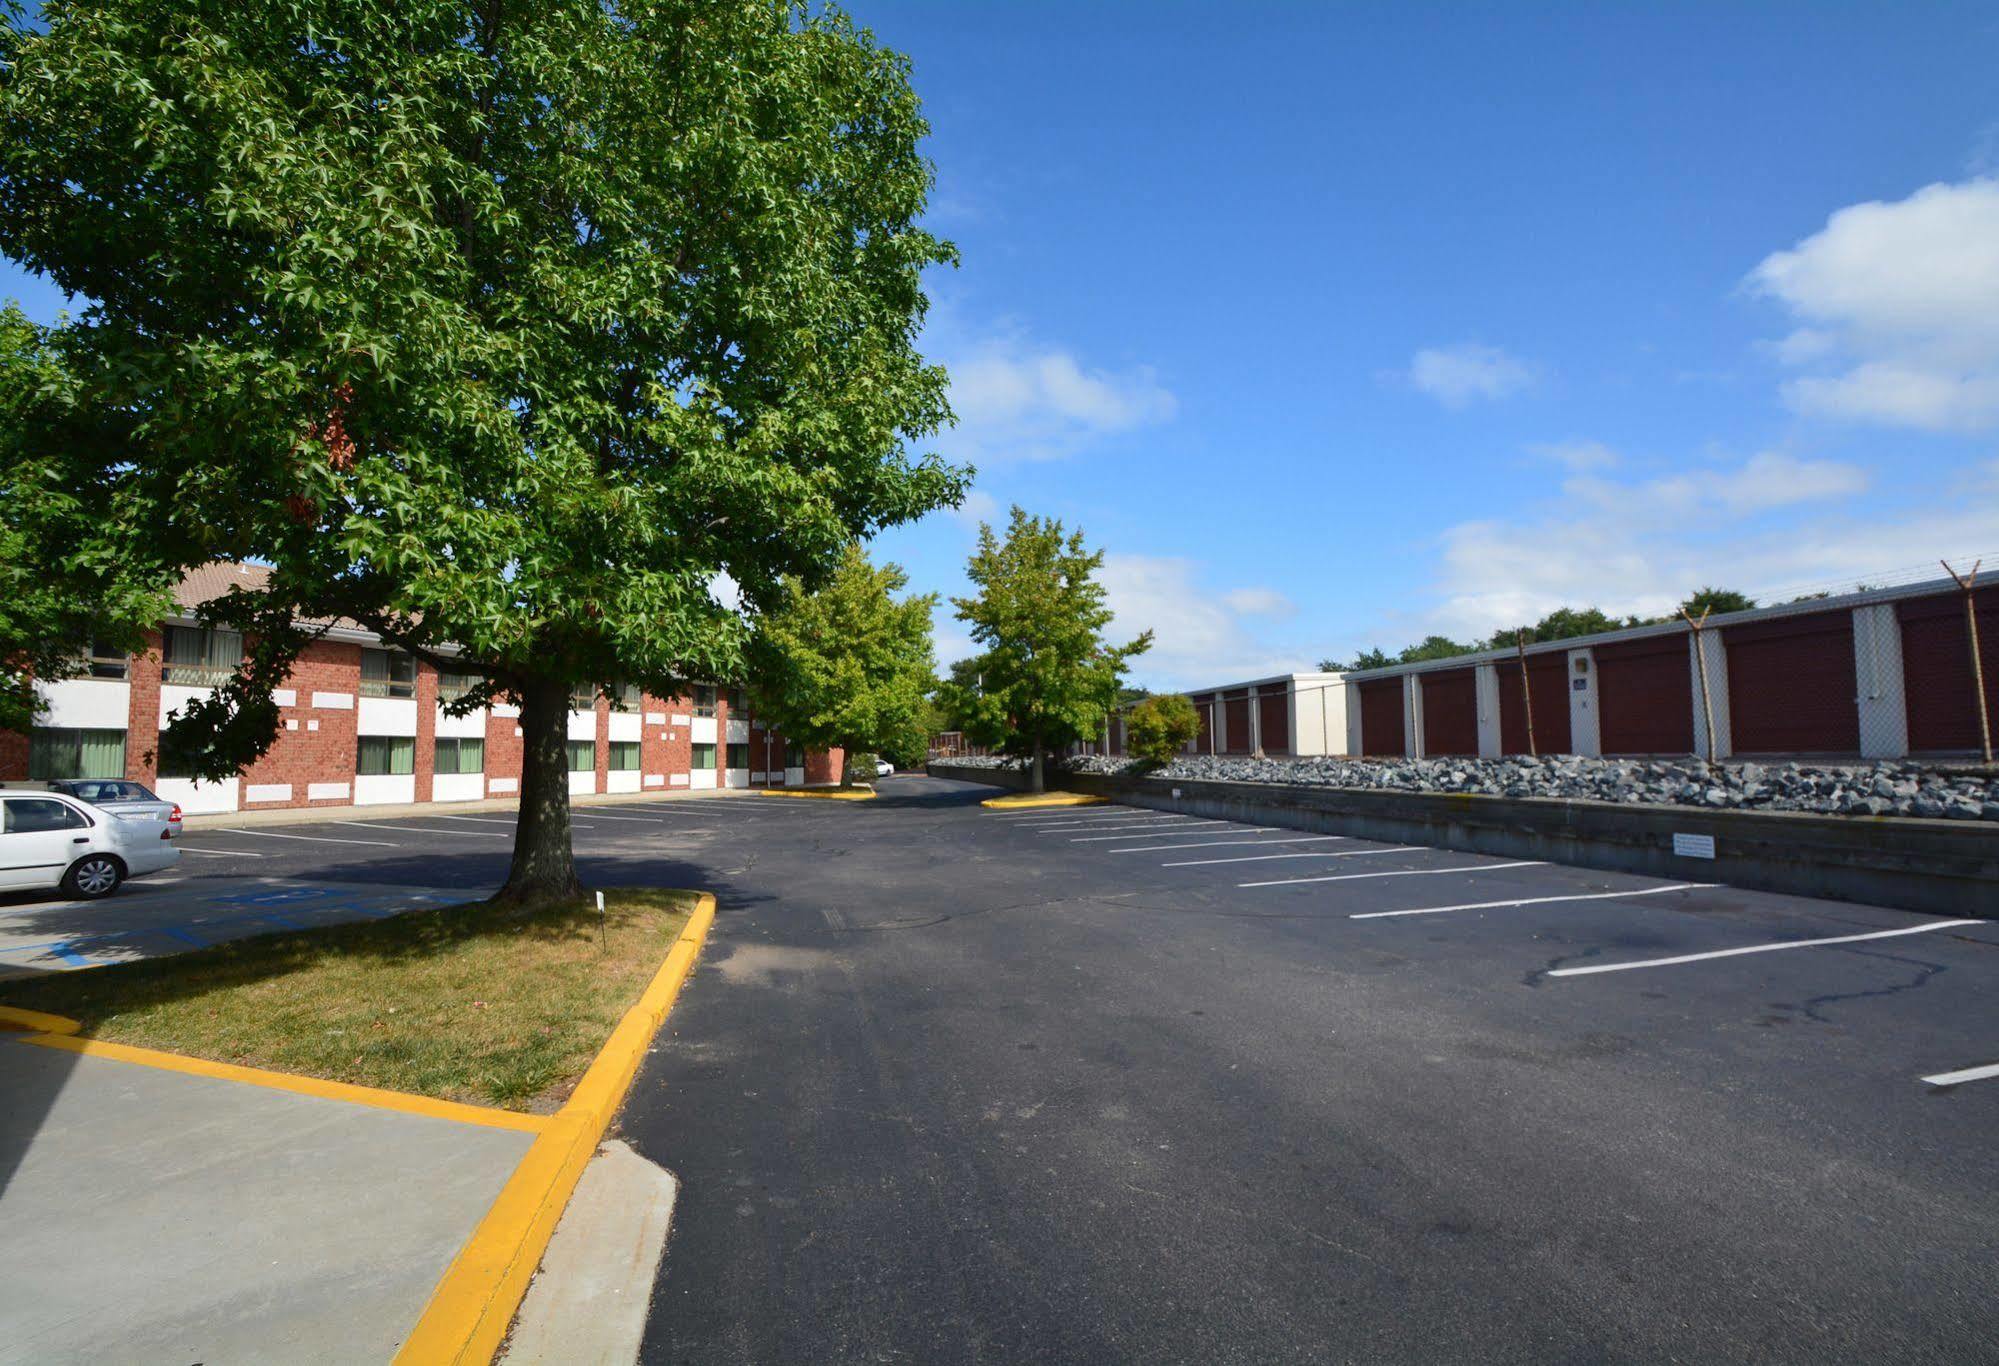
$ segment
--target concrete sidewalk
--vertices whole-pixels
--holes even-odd
[[[0,1278],[0,1363],[387,1362],[416,1322],[440,1278],[507,1181],[543,1123],[539,1118],[407,1098],[372,1104],[119,1059],[116,1049],[85,1053],[0,1032],[0,1226],[6,1233],[7,1270]]]
[[[185,830],[241,828],[334,821],[371,820],[494,812],[512,814],[518,810],[518,797],[501,797],[470,801],[356,805],[348,802],[330,802],[312,806],[186,814],[182,820]],[[573,811],[595,806],[698,801],[752,797],[769,790],[804,790],[751,787],[694,791],[682,790],[600,794],[573,794],[569,800]]]

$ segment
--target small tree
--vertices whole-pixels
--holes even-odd
[[[1200,734],[1200,721],[1196,708],[1188,698],[1178,693],[1148,697],[1130,709],[1126,717],[1126,747],[1133,757],[1149,764],[1157,765],[1167,763]]]
[[[1031,762],[1031,789],[1045,790],[1046,752],[1098,733],[1115,702],[1125,661],[1150,647],[1149,630],[1124,646],[1107,645],[1102,634],[1112,617],[1096,575],[1104,555],[1087,551],[1081,531],[1065,536],[1060,520],[1031,517],[1015,505],[1004,542],[984,523],[966,573],[979,591],[976,597],[951,600],[982,647],[982,681],[974,692],[959,682],[945,685],[946,707],[968,720],[965,729],[974,739]]]
[[[1753,609],[1756,605],[1755,599],[1736,591],[1712,587],[1703,587],[1693,594],[1681,604],[1681,611],[1695,617],[1705,614],[1717,615]]]
[[[759,621],[748,650],[755,710],[793,742],[818,747],[844,746],[850,761],[865,752],[921,753],[926,739],[923,730],[935,671],[930,637],[935,595],[914,595],[897,602],[894,595],[907,587],[907,574],[895,563],[874,567],[857,544],[848,547],[836,572],[821,591],[810,593],[798,579],[787,580],[782,601]]]

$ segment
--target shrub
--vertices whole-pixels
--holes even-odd
[[[1189,699],[1177,694],[1150,697],[1134,706],[1126,716],[1126,747],[1132,756],[1149,764],[1166,764],[1186,745],[1199,735],[1200,723],[1196,709]]]

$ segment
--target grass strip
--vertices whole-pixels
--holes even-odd
[[[533,1113],[551,1113],[562,1103],[626,1011],[638,999],[686,923],[697,894],[653,889],[608,889],[602,925],[590,897],[524,908],[483,903],[409,912],[382,920],[242,939],[171,957],[0,982],[0,1003],[74,1017],[85,1036],[219,1061]]]

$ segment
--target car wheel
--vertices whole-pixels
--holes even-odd
[[[70,896],[82,899],[96,899],[108,895],[117,889],[124,877],[124,870],[117,858],[102,854],[92,854],[80,860],[70,868],[63,881],[63,888]]]

